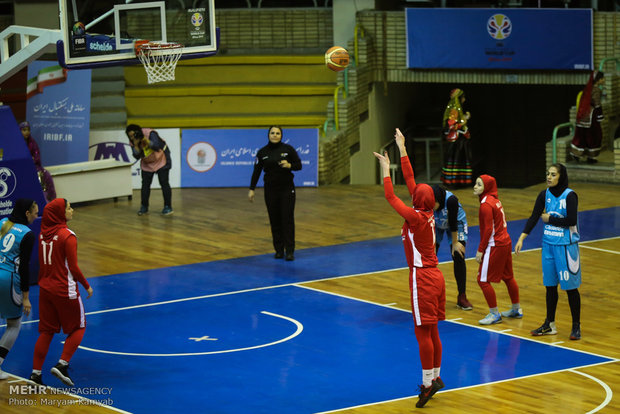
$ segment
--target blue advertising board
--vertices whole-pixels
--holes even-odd
[[[32,199],[39,205],[39,215],[42,215],[43,209],[46,204],[45,198],[39,181],[34,163],[25,141],[19,129],[10,107],[0,105],[0,128],[2,132],[2,138],[0,142],[0,219],[10,216],[17,199],[22,198]],[[31,283],[36,283],[39,266],[37,244],[35,243],[30,261]],[[39,216],[30,226],[37,238],[40,231],[41,219]]]
[[[268,143],[267,130],[263,129],[235,129],[183,130],[181,149],[182,158],[181,181],[181,187],[249,187],[257,151]],[[318,129],[283,129],[283,141],[295,148],[302,162],[302,170],[294,171],[296,187],[313,187],[318,186]],[[263,187],[262,174],[258,186]]]
[[[412,68],[508,69],[593,70],[593,60],[592,9],[457,9],[443,8],[439,9],[409,8],[406,12],[407,54],[407,67]]]
[[[39,146],[41,153],[41,161],[44,166],[56,165],[87,161],[89,153],[90,109],[91,70],[67,70],[58,66],[58,62],[40,61],[35,61],[28,66],[28,83],[27,118],[31,127],[31,134]]]

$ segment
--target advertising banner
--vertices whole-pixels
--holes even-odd
[[[132,167],[132,189],[141,189],[140,161],[133,157],[130,145],[124,130],[108,130],[106,131],[92,131],[90,139],[88,160],[114,159],[117,161],[130,162],[134,163]],[[155,130],[161,138],[165,140],[170,150],[170,154],[172,161],[172,166],[169,177],[170,186],[178,189],[181,185],[181,161],[180,130],[177,128],[163,128]],[[151,188],[160,188],[158,178],[154,177]]]
[[[412,68],[480,69],[593,70],[593,52],[592,9],[524,9],[408,8],[406,12],[407,56],[407,67]]]
[[[35,61],[28,66],[27,107],[27,120],[30,124],[32,136],[40,147],[42,164],[48,166],[88,161],[88,151],[90,124],[91,70],[68,70],[59,66],[57,62],[43,61]]]
[[[242,129],[182,130],[182,187],[249,187],[257,151],[268,143],[266,127],[261,129]],[[318,187],[318,129],[299,129],[283,129],[283,142],[293,146],[296,150],[302,162],[302,170],[292,172],[295,176],[294,182],[297,187]],[[262,174],[257,186],[263,187]]]

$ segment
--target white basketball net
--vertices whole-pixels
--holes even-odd
[[[175,71],[176,65],[182,54],[183,49],[183,45],[176,43],[165,43],[149,42],[137,47],[137,55],[144,66],[147,76],[149,84],[171,80],[175,80]]]

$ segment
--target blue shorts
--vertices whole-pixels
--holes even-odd
[[[451,237],[452,232],[448,229],[442,229],[436,226],[436,239],[435,243],[438,245],[440,244],[445,234],[447,235],[447,238],[450,245],[452,244],[452,235]],[[457,229],[457,240],[460,242],[467,242],[468,238],[468,228],[466,224],[465,225],[459,222]]]
[[[0,270],[0,316],[4,319],[14,319],[22,316],[22,301],[23,299],[20,286],[20,279],[18,274]]]
[[[577,243],[566,245],[553,245],[543,242],[542,247],[543,286],[557,286],[559,283],[562,290],[572,290],[580,287],[581,283],[581,272],[580,265],[579,248]]]

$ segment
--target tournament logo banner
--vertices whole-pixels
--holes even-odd
[[[450,69],[525,69],[548,70],[591,70],[593,66],[593,56],[592,9],[437,9],[411,8],[406,10],[407,54],[407,68]]]
[[[267,128],[261,129],[243,129],[227,130],[223,129],[203,130],[182,130],[182,156],[181,187],[249,187],[258,150],[268,143]],[[283,142],[293,146],[297,152],[302,162],[302,169],[298,171],[293,171],[295,187],[318,187],[318,129],[284,129],[283,131]],[[263,172],[257,186],[263,187]]]

